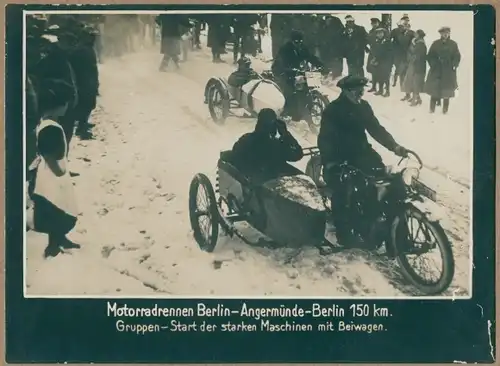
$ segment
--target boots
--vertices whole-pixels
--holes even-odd
[[[437,99],[431,97],[430,102],[430,113],[434,113],[435,111],[436,106],[437,102]]]
[[[398,75],[395,74],[394,76],[394,80],[393,81],[392,87],[396,87],[398,79]]]
[[[447,114],[448,113],[449,105],[450,100],[447,98],[445,99],[443,99],[443,108],[442,110],[443,114]]]
[[[410,105],[411,106],[413,107],[422,104],[422,101],[419,94],[415,94],[412,99]]]
[[[385,87],[385,90],[383,94],[383,97],[388,98],[386,97],[390,97],[390,84],[388,81],[384,83]]]
[[[411,97],[411,94],[410,93],[406,93],[405,96],[400,100],[403,101],[410,101]]]
[[[378,82],[375,84],[378,86],[378,90],[373,94],[379,96],[383,94],[383,84]]]

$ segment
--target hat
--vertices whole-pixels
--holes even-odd
[[[381,22],[380,19],[376,18],[371,18],[370,20],[372,24],[375,23],[379,23]]]
[[[426,35],[426,34],[422,29],[418,29],[416,32],[416,33],[420,38],[424,38]]]
[[[298,30],[292,30],[291,33],[290,38],[291,36],[292,41],[301,40],[303,40],[304,36],[302,32]]]
[[[354,21],[354,19],[351,15],[347,15],[345,18],[346,21]]]
[[[338,81],[337,86],[338,87],[343,90],[348,90],[360,87],[365,87],[368,83],[368,79],[358,76],[357,76],[350,75],[343,78]]]
[[[409,16],[407,15],[409,14],[403,14],[403,18],[402,16],[401,20],[410,20]]]
[[[440,33],[451,32],[451,28],[447,26],[445,26],[441,27],[438,31]]]
[[[251,63],[251,61],[249,57],[243,56],[245,57],[240,58],[237,62],[237,64],[241,66],[242,65],[250,65]]]
[[[386,29],[382,27],[380,27],[376,29],[375,32],[379,33],[378,32],[386,33]]]

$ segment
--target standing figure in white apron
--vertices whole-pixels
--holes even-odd
[[[39,103],[42,113],[42,119],[36,130],[39,160],[29,168],[36,170],[33,186],[30,190],[32,199],[34,203],[34,227],[36,231],[48,234],[48,245],[45,251],[45,256],[55,256],[66,249],[81,248],[78,244],[72,243],[66,236],[76,225],[78,212],[76,206],[74,188],[67,167],[67,141],[63,128],[55,120],[66,112],[69,100],[66,85],[61,81],[55,79],[50,87],[39,92]]]

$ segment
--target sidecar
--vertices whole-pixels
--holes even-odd
[[[276,83],[268,78],[262,77],[256,80],[252,80],[242,87],[236,87],[229,85],[227,77],[211,77],[207,83],[204,91],[205,102],[208,106],[210,114],[214,122],[221,124],[231,115],[234,109],[243,109],[252,117],[256,117],[260,110],[267,108],[274,109],[279,116],[282,112],[285,104],[285,99],[280,89]]]
[[[210,252],[214,250],[218,239],[219,227],[230,236],[236,235],[249,244],[253,244],[240,234],[235,227],[235,223],[245,221],[251,226],[278,244],[296,247],[320,243],[324,235],[327,213],[324,200],[312,179],[301,171],[291,165],[286,165],[281,171],[269,173],[244,172],[237,168],[231,157],[231,151],[223,151],[218,161],[215,189],[206,175],[197,173],[190,184],[189,203],[190,220],[195,239],[202,250]]]

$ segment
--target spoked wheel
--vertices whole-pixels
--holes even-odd
[[[432,222],[427,219],[424,214],[413,206],[409,206],[404,214],[394,220],[392,227],[392,241],[395,248],[397,248],[397,259],[398,263],[401,268],[403,276],[425,295],[435,295],[441,293],[449,287],[454,275],[455,265],[451,245],[442,227],[437,223]],[[428,275],[429,270],[436,265],[438,261],[441,262],[436,276]]]
[[[212,86],[211,87],[208,94],[208,106],[210,114],[215,123],[221,124],[225,121],[229,114],[230,106],[230,101],[228,97],[226,92],[220,83]]]
[[[309,127],[313,133],[318,133],[321,124],[321,120],[323,112],[326,108],[328,106],[329,102],[328,98],[319,92],[315,90],[313,91],[311,96],[312,102],[310,106],[310,110],[311,116],[309,123]]]
[[[214,191],[211,183],[207,176],[203,174],[197,174],[193,179],[190,185],[189,196],[189,206],[190,220],[195,239],[202,251],[212,252],[215,248],[218,239],[220,218]]]

